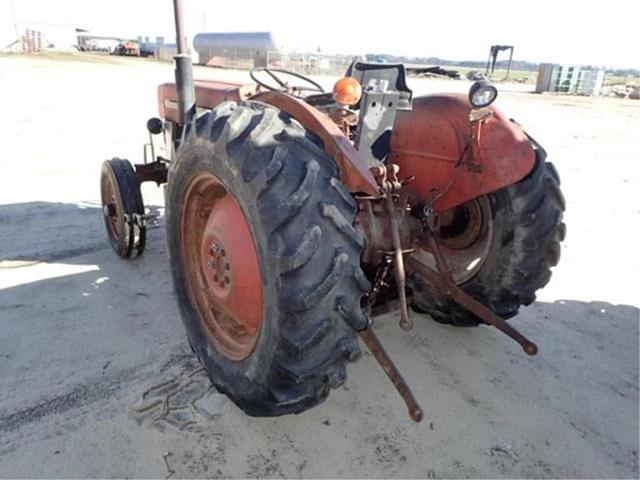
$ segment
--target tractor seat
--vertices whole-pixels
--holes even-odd
[[[215,81],[201,80],[194,81],[196,106],[199,109],[210,109],[227,100],[239,102],[248,99],[259,90],[256,84],[241,84]],[[177,94],[175,83],[165,83],[158,86],[158,104],[160,118],[178,123]]]

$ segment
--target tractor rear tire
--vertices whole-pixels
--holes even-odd
[[[366,327],[368,321],[361,307],[361,299],[371,286],[359,266],[365,238],[353,227],[357,204],[339,179],[335,161],[323,150],[321,141],[288,115],[270,106],[255,102],[225,102],[198,118],[194,126],[188,128],[176,161],[171,165],[166,199],[167,239],[174,287],[182,319],[192,348],[215,386],[245,412],[253,416],[273,416],[301,412],[322,402],[333,388],[340,386],[346,380],[346,363],[361,357],[356,331]],[[236,217],[243,216],[253,241],[261,284],[254,289],[245,303],[251,309],[253,302],[262,305],[260,329],[251,350],[225,350],[225,340],[233,338],[241,345],[248,329],[227,327],[236,319],[225,310],[216,310],[217,297],[209,292],[198,292],[191,285],[205,278],[207,265],[184,246],[197,228],[184,228],[201,221],[188,213],[193,189],[201,197],[206,190],[197,188],[199,179],[216,177],[218,191],[209,211],[199,211],[210,222],[217,208],[220,216],[223,198],[231,196],[239,207]],[[201,298],[211,299],[208,312],[202,308]],[[227,252],[220,250],[225,259],[232,257],[231,246]],[[204,233],[199,238],[208,241]]]
[[[536,150],[537,156],[536,165],[530,174],[519,182],[489,195],[494,233],[487,255],[481,267],[473,277],[460,285],[465,292],[484,304],[501,317],[507,319],[516,315],[521,305],[528,305],[535,301],[535,292],[547,284],[551,276],[551,268],[558,263],[561,250],[560,243],[564,240],[566,228],[562,220],[565,202],[560,186],[560,178],[553,164],[544,161],[544,151]],[[413,293],[413,310],[427,314],[440,323],[463,327],[477,326],[484,323],[481,319],[445,295],[440,294],[420,278],[413,276],[409,283]]]

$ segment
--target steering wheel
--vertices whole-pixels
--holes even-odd
[[[272,91],[277,91],[289,93],[296,95],[304,91],[323,93],[325,92],[322,86],[309,78],[294,72],[282,69],[276,69],[265,67],[256,67],[250,70],[250,78],[260,86]],[[293,77],[301,80],[310,85],[308,86],[291,85],[280,77],[283,75]],[[277,86],[270,85],[267,83],[257,78],[257,74],[262,72],[268,74],[277,84]]]

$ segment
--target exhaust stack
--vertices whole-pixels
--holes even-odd
[[[175,74],[177,97],[178,116],[180,125],[184,125],[191,120],[195,111],[195,92],[194,87],[192,62],[187,45],[187,39],[184,30],[183,9],[182,0],[174,0],[174,13],[176,36],[177,50],[177,54],[174,58],[175,64]]]

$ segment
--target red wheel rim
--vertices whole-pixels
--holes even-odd
[[[259,262],[250,227],[237,200],[218,178],[207,171],[195,176],[190,182],[183,202],[181,228],[181,254],[189,294],[208,337],[220,353],[233,360],[242,360],[252,353],[259,337],[263,316],[263,294]]]
[[[119,239],[120,229],[120,223],[122,212],[122,206],[120,205],[118,191],[114,181],[113,175],[107,174],[103,174],[103,178],[101,188],[101,194],[103,210],[109,233],[113,239],[117,241]]]

